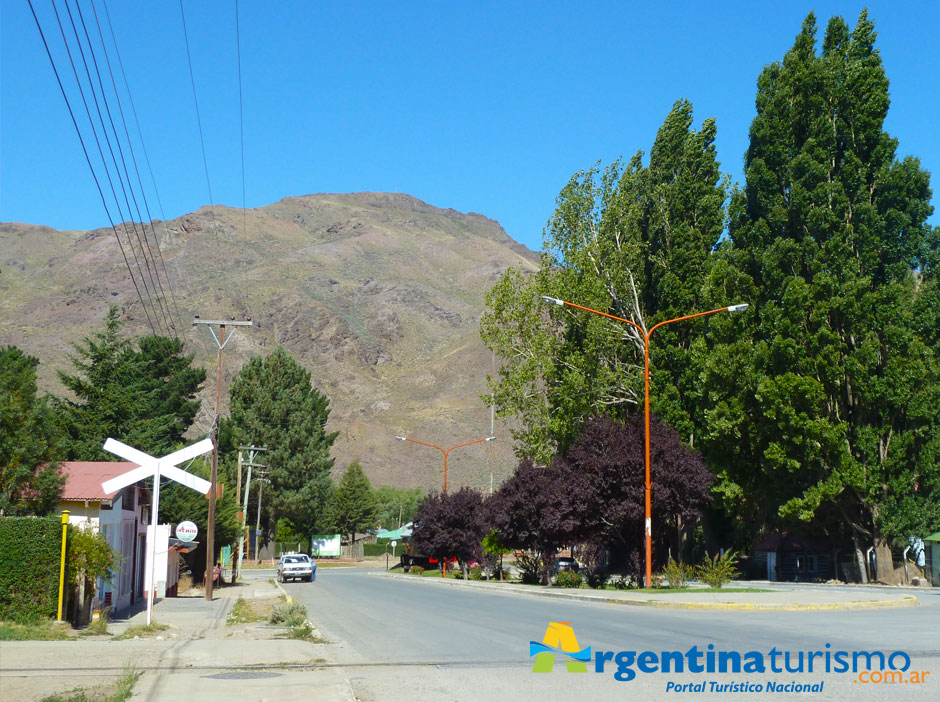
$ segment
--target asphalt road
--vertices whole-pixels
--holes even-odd
[[[297,600],[307,604],[311,619],[331,642],[332,659],[345,666],[357,695],[365,702],[392,700],[478,700],[492,697],[511,700],[622,699],[641,693],[648,699],[726,699],[732,692],[709,692],[726,683],[763,684],[762,692],[746,692],[741,696],[751,699],[779,699],[782,694],[767,692],[768,683],[824,684],[821,692],[784,692],[783,697],[865,700],[940,699],[940,593],[926,591],[920,595],[922,606],[912,608],[856,611],[756,612],[658,609],[561,601],[518,595],[507,595],[391,578],[361,570],[320,569],[317,583],[286,584],[285,589]],[[610,663],[600,675],[589,662],[587,675],[568,674],[560,658],[551,674],[533,674],[528,642],[541,641],[549,622],[570,622],[581,648],[591,646],[593,651],[687,651],[694,645],[704,654],[711,643],[716,651],[790,651],[795,666],[797,651],[904,651],[912,658],[911,670],[929,671],[924,684],[864,684],[854,675],[819,672],[750,674],[638,672],[633,681],[615,681],[616,663]],[[676,686],[705,682],[705,692],[676,692]]]

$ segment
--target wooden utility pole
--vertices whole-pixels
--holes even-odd
[[[237,516],[239,531],[239,543],[237,563],[237,571],[241,570],[244,552],[244,544],[247,527],[246,518],[248,495],[250,491],[251,473],[251,467],[264,468],[266,464],[258,464],[253,461],[258,453],[266,451],[266,447],[244,446],[239,446],[238,459],[238,467],[236,501],[239,508]],[[242,509],[241,491],[242,477],[242,466],[248,466],[248,473],[245,494],[245,505]],[[244,463],[242,451],[248,451],[248,461]],[[236,568],[233,567],[233,576],[232,581],[234,585]]]
[[[266,477],[266,473],[260,473],[258,480],[259,487],[258,502],[258,506],[256,518],[256,527],[255,531],[256,547],[255,558],[256,564],[260,563],[260,518],[262,507],[262,500],[263,486]]]
[[[219,419],[221,402],[221,391],[224,348],[234,333],[237,326],[254,326],[249,318],[244,321],[201,320],[197,314],[193,321],[193,326],[200,325],[206,325],[213,337],[218,349],[217,363],[215,411],[213,438],[214,447],[212,455],[208,518],[206,541],[207,550],[206,563],[205,598],[211,602],[212,596],[214,566],[215,568],[214,553],[215,503],[217,496],[218,438]],[[226,326],[233,327],[226,337],[225,330]],[[211,325],[217,325],[219,329],[218,336]]]

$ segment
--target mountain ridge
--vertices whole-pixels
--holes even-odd
[[[439,452],[393,441],[396,433],[447,446],[484,436],[490,433],[489,410],[480,399],[493,360],[479,338],[478,323],[484,309],[483,295],[509,266],[531,271],[537,268],[538,255],[510,238],[496,221],[481,214],[439,208],[404,193],[323,193],[288,197],[258,208],[206,207],[170,220],[153,222],[173,294],[165,300],[181,336],[209,375],[194,435],[210,426],[214,393],[215,345],[207,331],[189,326],[195,313],[206,319],[253,318],[257,327],[237,330],[225,351],[224,389],[251,354],[265,353],[280,343],[310,371],[315,385],[332,399],[329,429],[341,432],[334,447],[337,473],[356,458],[374,483],[439,490],[442,475]],[[109,303],[120,305],[129,335],[151,333],[112,230],[56,230],[40,225],[0,224],[0,343],[15,345],[40,358],[41,389],[61,393],[53,370],[66,369],[69,344],[99,329]],[[498,441],[457,451],[450,459],[449,484],[489,489],[490,461],[498,479],[510,473],[514,462],[507,428],[497,421]],[[143,280],[149,272],[143,265],[134,269]]]

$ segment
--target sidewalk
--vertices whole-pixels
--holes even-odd
[[[211,603],[199,596],[159,599],[153,607],[153,621],[170,627],[156,636],[115,641],[113,636],[93,636],[67,641],[3,642],[0,646],[0,687],[2,700],[38,700],[49,695],[116,682],[128,665],[143,673],[134,688],[133,700],[176,702],[191,698],[206,702],[217,700],[277,700],[281,702],[355,702],[349,681],[339,669],[322,666],[330,660],[329,645],[275,637],[284,629],[260,622],[228,626],[225,619],[239,596],[247,600],[277,598],[282,594],[276,585],[259,580],[215,589]],[[109,631],[116,636],[135,624],[146,624],[146,608],[139,608],[109,623]],[[312,667],[284,669],[283,664]]]
[[[698,592],[693,588],[681,592],[661,593],[655,591],[575,589],[481,581],[468,581],[392,573],[382,573],[377,575],[436,585],[484,589],[496,593],[574,600],[601,604],[689,609],[758,611],[843,610],[905,607],[920,605],[919,600],[909,592],[846,592],[845,588],[821,589],[786,589],[786,584],[779,582],[777,589],[771,584],[762,592]],[[739,587],[754,587],[750,582],[727,585],[729,590]]]

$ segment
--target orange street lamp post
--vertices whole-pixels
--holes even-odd
[[[441,447],[428,443],[401,436],[396,436],[397,440],[407,441],[436,449],[442,452],[444,459],[444,472],[443,493],[447,494],[447,472],[448,466],[447,462],[449,452],[454,449],[482,442],[488,442],[494,440],[496,436],[490,436],[459,444],[445,449]]]
[[[652,574],[651,570],[652,560],[651,517],[650,425],[649,362],[649,352],[651,335],[658,328],[672,323],[723,312],[737,312],[747,310],[747,303],[728,306],[664,321],[653,326],[648,332],[635,322],[567,301],[543,295],[542,298],[546,303],[558,306],[570,306],[630,325],[639,332],[644,342],[644,371],[645,393],[644,401],[645,417],[645,587],[650,589],[652,582]]]
[[[495,440],[496,436],[490,436],[459,444],[445,449],[439,446],[402,436],[396,436],[396,440],[407,441],[436,449],[442,452],[444,460],[443,469],[444,469],[443,488],[443,493],[447,495],[447,483],[448,453],[454,449],[478,443]],[[442,574],[446,578],[446,559],[443,565]]]

